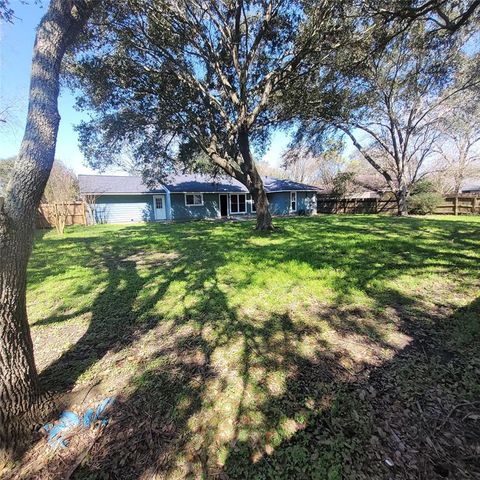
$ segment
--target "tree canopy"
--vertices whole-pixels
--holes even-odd
[[[311,147],[322,147],[326,133],[339,132],[349,138],[355,147],[376,171],[380,173],[397,198],[399,213],[406,213],[407,206],[406,201],[410,187],[425,173],[423,167],[434,151],[433,145],[438,139],[438,125],[446,104],[461,93],[478,86],[478,52],[465,52],[464,46],[468,36],[459,36],[450,40],[448,46],[431,38],[424,22],[419,22],[402,33],[395,34],[386,46],[376,51],[375,46],[378,40],[374,35],[366,39],[359,52],[347,50],[336,56],[330,68],[335,69],[334,80],[327,86],[331,93],[327,98],[325,84],[321,76],[311,76],[307,84],[303,82],[296,85],[283,99],[282,109],[288,112],[297,111],[300,127],[297,131],[297,141],[306,143]],[[363,51],[373,52],[352,67],[352,59],[360,58]],[[325,65],[319,64],[318,69],[323,69]]]
[[[87,36],[83,48],[75,57],[74,79],[83,92],[80,105],[95,112],[94,118],[79,127],[82,148],[89,163],[97,168],[108,165],[119,155],[126,144],[134,144],[136,157],[143,160],[147,179],[159,179],[170,171],[178,159],[191,159],[195,153],[203,152],[215,167],[242,182],[249,190],[257,206],[258,227],[270,228],[268,203],[254,158],[268,140],[271,127],[278,123],[274,100],[291,82],[307,73],[310,54],[329,56],[343,44],[355,37],[354,2],[341,3],[328,0],[319,2],[278,0],[258,1],[229,0],[199,2],[195,0],[168,1],[128,0],[107,5]]]
[[[472,27],[480,18],[480,0],[366,0],[366,4],[369,11],[383,18],[390,25],[396,24],[397,29],[401,29],[418,20],[422,20],[427,24],[429,32],[448,36],[466,28]]]
[[[324,131],[344,132],[367,161],[382,175],[398,198],[400,212],[404,212],[409,189],[416,182],[438,132],[438,107],[478,82],[478,57],[474,59],[468,42],[478,26],[480,0],[243,0],[104,0],[52,0],[38,27],[33,53],[28,112],[25,133],[0,210],[0,462],[24,441],[24,436],[45,409],[35,363],[26,310],[26,271],[33,241],[34,218],[52,168],[60,119],[57,106],[61,69],[66,51],[74,47],[67,70],[70,81],[81,90],[80,107],[91,111],[92,119],[79,127],[80,139],[87,161],[96,168],[106,168],[128,149],[140,161],[147,179],[155,181],[182,164],[224,172],[245,184],[256,203],[257,229],[272,229],[268,201],[255,158],[267,144],[272,127],[285,123],[298,127],[298,136],[322,147]],[[0,21],[12,21],[14,13],[9,0],[0,0]],[[76,42],[93,13],[93,21]],[[464,121],[459,119],[454,127],[462,130]]]
[[[480,179],[480,125],[478,120],[480,111],[477,95],[470,92],[450,101],[446,106],[438,125],[438,139],[433,153],[437,154],[435,169],[441,175],[436,175],[437,180],[440,180],[444,191],[458,195],[466,179]]]

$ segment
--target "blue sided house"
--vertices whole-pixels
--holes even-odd
[[[83,198],[91,199],[96,223],[126,223],[130,222],[226,218],[255,215],[255,206],[245,186],[231,177],[213,177],[197,174],[172,175],[162,182],[157,188],[151,189],[144,184],[140,176],[78,175],[80,193]],[[316,212],[316,193],[320,190],[316,187],[286,180],[263,177],[272,215],[309,214]]]

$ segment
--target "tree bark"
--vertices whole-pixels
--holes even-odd
[[[41,407],[39,383],[34,361],[33,348],[26,312],[26,268],[30,251],[31,237],[27,228],[16,228],[13,224],[6,227],[3,223],[0,230],[0,467],[3,461],[11,457],[17,447],[21,446],[28,432],[28,427],[35,422]]]
[[[408,216],[408,206],[407,202],[408,198],[408,190],[406,186],[402,185],[399,190],[396,196],[397,200],[398,210],[397,214],[399,215],[397,216]]]
[[[241,128],[238,135],[238,141],[240,153],[243,159],[244,171],[246,175],[246,185],[251,195],[256,207],[256,230],[273,230],[272,218],[270,212],[268,198],[263,183],[262,179],[256,167],[250,148],[248,129]]]
[[[268,199],[263,184],[263,182],[254,165],[254,172],[252,182],[249,191],[255,204],[256,210],[256,230],[273,230],[272,218],[270,212]]]
[[[33,241],[35,215],[53,164],[58,129],[60,118],[57,107],[61,61],[67,48],[75,39],[93,9],[95,1],[81,0],[52,0],[38,27],[33,50],[29,102],[25,132],[0,214],[0,462],[7,460],[27,441],[29,431],[50,406],[42,398],[34,358],[33,346],[27,317],[26,302],[26,272]]]

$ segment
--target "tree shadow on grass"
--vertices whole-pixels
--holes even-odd
[[[477,452],[480,445],[480,432],[478,428],[480,384],[478,380],[478,355],[480,351],[480,297],[467,306],[459,309],[447,318],[437,318],[438,323],[429,328],[412,316],[405,317],[402,325],[413,340],[389,361],[356,378],[344,379],[336,377],[331,400],[327,408],[317,409],[303,428],[273,450],[266,449],[260,457],[256,456],[247,442],[239,442],[232,448],[224,470],[228,478],[283,479],[324,479],[357,478],[374,479],[393,478],[430,480],[443,478],[474,479],[480,475],[480,463]],[[469,341],[459,333],[466,329],[472,336]],[[418,305],[413,304],[420,316],[426,314]],[[295,387],[297,377],[287,390]]]
[[[480,299],[431,328],[420,325],[410,316],[405,318],[401,326],[410,333],[411,343],[395,352],[390,360],[378,365],[356,363],[357,373],[343,367],[350,353],[321,340],[309,352],[300,352],[299,346],[308,343],[309,335],[318,333],[299,325],[288,316],[270,318],[259,326],[226,311],[216,325],[218,336],[205,342],[205,329],[210,330],[209,322],[201,326],[196,335],[179,336],[169,347],[159,350],[128,396],[123,397],[115,407],[112,423],[92,449],[89,458],[78,471],[75,478],[195,478],[321,479],[360,478],[378,479],[391,477],[410,479],[475,478],[480,470],[474,455],[480,439],[474,420],[479,411],[474,402],[478,388],[470,371],[472,358],[462,348],[455,350],[458,329],[471,328],[479,335],[474,318],[480,311]],[[399,314],[407,304],[423,315],[422,307],[404,298]]]
[[[51,391],[66,391],[74,385],[77,379],[81,375],[105,355],[108,351],[118,351],[135,340],[136,336],[152,326],[148,324],[139,326],[136,322],[134,303],[140,290],[149,281],[149,277],[141,278],[138,274],[135,261],[127,260],[116,252],[95,252],[92,247],[87,245],[93,256],[100,256],[108,272],[108,282],[105,288],[94,301],[91,307],[91,319],[88,330],[75,345],[42,372],[41,377],[44,387]],[[69,316],[55,316],[39,322],[40,326],[61,321],[65,321]],[[71,316],[85,313],[84,309],[74,312]],[[158,295],[162,294],[160,289]]]
[[[90,317],[87,330],[76,343],[41,372],[42,385],[46,390],[61,393],[68,392],[80,378],[107,355],[112,355],[126,349],[164,320],[162,316],[151,314],[152,309],[165,295],[168,289],[176,282],[188,282],[191,289],[203,289],[203,283],[211,279],[217,266],[223,262],[222,247],[210,250],[208,256],[192,255],[187,241],[180,239],[170,244],[164,253],[155,249],[143,250],[149,247],[148,236],[156,231],[149,227],[138,227],[130,230],[128,227],[124,233],[104,243],[101,238],[96,241],[88,238],[79,241],[83,251],[80,258],[99,272],[101,289],[91,305],[63,314],[55,313],[51,316],[35,322],[35,326],[43,327],[53,324],[60,324],[74,317],[88,313]],[[191,226],[183,226],[181,235],[190,241],[195,238],[200,243],[202,238],[197,238],[198,229]],[[149,233],[143,233],[141,242],[135,238],[135,234],[145,228]],[[93,290],[97,285],[79,285],[82,290]],[[176,227],[166,226],[167,234]],[[183,298],[179,295],[175,300],[181,303]],[[62,262],[67,270],[68,262]],[[142,295],[143,291],[148,291],[147,295]],[[153,242],[154,247],[158,246],[157,242]]]
[[[136,478],[170,474],[174,477],[211,478],[219,475],[232,447],[242,438],[260,454],[268,441],[274,445],[281,443],[284,436],[292,434],[302,422],[306,422],[308,413],[305,403],[310,396],[314,397],[317,389],[347,374],[339,365],[335,353],[328,350],[328,344],[319,338],[304,356],[298,352],[306,337],[320,336],[321,332],[295,323],[288,315],[274,316],[257,323],[251,318],[239,318],[236,312],[229,308],[227,300],[216,286],[212,286],[205,294],[204,300],[187,313],[193,317],[199,312],[208,313],[193,335],[179,336],[170,347],[159,350],[149,364],[154,367],[138,379],[138,383],[130,395],[120,400],[108,431],[92,450],[92,464],[79,470],[79,478],[88,471],[90,476],[106,474],[114,478]],[[154,419],[155,429],[148,431],[147,436],[152,436],[152,442],[144,442],[146,432],[131,413],[132,406],[142,413],[140,418]],[[118,437],[121,432],[130,432],[119,442]],[[179,319],[178,328],[185,322]]]
[[[77,473],[78,478],[137,478],[154,474],[190,477],[278,478],[341,478],[342,472],[365,469],[365,444],[372,441],[376,407],[371,407],[368,374],[384,364],[378,371],[397,371],[396,360],[386,360],[404,348],[404,338],[392,343],[381,326],[392,322],[392,312],[383,313],[388,306],[396,314],[396,327],[415,340],[428,337],[429,331],[413,329],[410,316],[421,322],[427,311],[416,299],[371,283],[393,280],[400,274],[422,272],[429,268],[450,272],[473,269],[475,258],[439,247],[455,236],[457,224],[429,235],[429,242],[408,238],[418,231],[419,222],[391,224],[391,220],[372,218],[367,228],[361,219],[306,219],[282,222],[282,231],[268,236],[250,231],[250,224],[214,225],[204,223],[165,227],[156,225],[129,227],[105,243],[85,241],[85,258],[107,270],[107,282],[92,304],[89,328],[78,342],[41,374],[48,388],[67,392],[84,373],[108,355],[128,350],[132,345],[145,345],[146,352],[113,411],[113,421],[93,447],[84,466]],[[311,307],[304,318],[297,314],[304,306],[289,307],[282,297],[261,309],[263,290],[275,287],[275,281],[258,274],[271,268],[279,275],[288,275],[280,295],[288,295],[290,290],[329,274],[335,295],[328,305]],[[351,294],[361,292],[373,303],[361,309],[347,307]],[[145,265],[146,259],[160,249],[173,255],[167,263]],[[258,295],[258,303],[246,308],[237,297],[243,291]],[[386,468],[379,458],[370,478],[382,478]],[[476,230],[469,223],[461,227],[469,235]],[[367,392],[365,399],[353,393],[357,388]],[[61,317],[46,319],[44,323],[61,321]],[[412,381],[400,386],[407,392]],[[298,264],[309,268],[297,271]],[[410,370],[409,360],[402,371]],[[115,368],[107,375],[116,376]]]

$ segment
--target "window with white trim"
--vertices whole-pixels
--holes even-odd
[[[185,196],[185,205],[188,206],[199,206],[203,205],[203,194],[201,193],[186,193]]]
[[[254,200],[253,197],[250,196],[251,208],[251,210],[252,212],[256,212],[256,205]]]
[[[295,212],[297,209],[297,192],[293,192],[292,190],[290,197],[291,195],[290,202],[290,211]]]
[[[155,197],[155,208],[158,209],[163,209],[163,198],[161,197]]]
[[[231,194],[230,197],[230,211],[232,214],[245,213],[246,213],[246,194]]]

